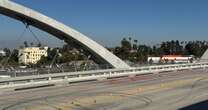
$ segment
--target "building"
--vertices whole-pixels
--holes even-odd
[[[166,62],[170,62],[179,63],[185,63],[192,62],[194,58],[192,57],[194,56],[190,56],[176,55],[163,55],[161,59],[162,60]]]
[[[26,47],[28,48],[19,49],[19,63],[28,64],[35,64],[40,60],[42,56],[46,56],[48,55],[47,53],[48,47]]]
[[[4,50],[0,50],[0,56],[6,56],[6,52]]]
[[[148,57],[147,61],[150,63],[186,63],[193,62],[194,58],[194,56],[190,55],[191,56],[176,55],[164,55],[160,57]]]

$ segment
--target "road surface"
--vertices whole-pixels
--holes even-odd
[[[165,73],[144,75],[133,77],[126,77],[122,78],[99,81],[62,85],[44,88],[39,88],[26,90],[16,91],[10,91],[6,92],[1,89],[0,96],[0,109],[3,110],[193,110],[203,110],[207,107],[208,91],[208,70],[202,69],[197,70],[188,70],[172,72]]]

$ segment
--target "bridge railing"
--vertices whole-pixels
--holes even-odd
[[[13,77],[4,79],[0,79],[0,88],[7,88],[14,87],[29,86],[42,85],[49,84],[68,83],[75,82],[91,80],[101,80],[109,78],[119,77],[128,76],[133,76],[143,74],[155,73],[171,71],[184,70],[188,69],[207,68],[208,66],[208,62],[205,62],[201,63],[195,63],[181,64],[163,65],[153,66],[137,67],[126,69],[117,69],[97,70],[89,71],[75,72],[57,73],[50,74],[36,75],[17,77]]]

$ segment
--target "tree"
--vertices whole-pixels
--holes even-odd
[[[121,48],[119,49],[121,49],[119,54],[121,54],[121,58],[125,60],[126,59],[128,59],[129,54],[131,50],[131,43],[124,38],[121,42]]]
[[[6,48],[5,48],[2,50],[6,53],[6,57],[9,57],[11,53],[10,49]]]
[[[53,63],[59,63],[59,59],[60,61],[59,57],[57,57],[59,53],[58,52],[58,48],[50,49],[49,47],[47,54],[48,52],[48,56],[46,57],[47,56],[42,56],[40,60],[37,62],[36,66],[46,65],[50,65],[54,59],[55,62]]]
[[[49,61],[48,57],[42,56],[40,60],[36,63],[36,67],[37,65],[38,67],[42,65],[50,64],[50,59]]]
[[[180,43],[179,40],[176,40],[175,43],[176,48],[175,46],[176,50],[175,54],[183,54],[183,44]]]
[[[8,63],[11,65],[15,66],[18,65],[18,50],[16,49],[15,48],[11,54],[11,56],[8,60]]]
[[[138,44],[137,45],[138,41],[139,40],[134,40],[133,49],[133,50],[137,50]]]
[[[124,48],[128,50],[131,50],[131,43],[124,38],[121,42],[121,48]]]
[[[24,44],[25,48],[29,47],[27,41],[24,41]]]
[[[132,39],[131,37],[128,38],[129,40],[130,43]]]

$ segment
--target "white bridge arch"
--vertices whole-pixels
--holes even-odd
[[[114,55],[102,46],[97,43],[91,39],[79,32],[55,20],[38,12],[21,5],[16,3],[9,0],[0,0],[0,13],[7,16],[23,22],[33,26],[51,34],[60,39],[63,40],[68,43],[74,43],[78,46],[83,46],[81,47],[93,54],[93,57],[96,58],[97,62],[102,64],[103,63],[110,64],[112,67],[117,68],[129,68],[129,65],[128,65],[119,58],[118,57]]]

